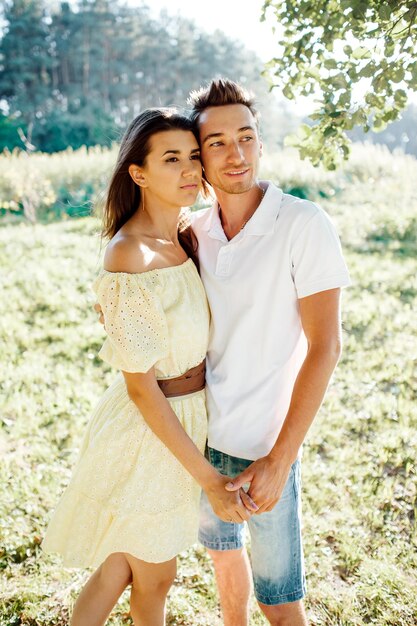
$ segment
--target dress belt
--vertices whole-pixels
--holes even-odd
[[[166,398],[186,395],[200,391],[205,388],[205,359],[200,364],[189,370],[179,377],[164,379],[157,379],[158,384]]]

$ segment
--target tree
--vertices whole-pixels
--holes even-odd
[[[298,95],[315,96],[319,106],[310,117],[314,124],[302,124],[296,136],[289,137],[289,143],[298,147],[302,158],[309,158],[315,166],[321,162],[329,169],[334,169],[342,157],[348,159],[350,142],[345,132],[359,126],[366,132],[370,129],[381,132],[388,124],[399,117],[408,100],[407,90],[417,90],[417,2],[413,0],[296,0],[265,0],[261,20],[271,13],[283,29],[279,54],[267,64],[266,73],[274,86],[281,86],[285,97],[293,101]]]
[[[108,145],[117,138],[131,119],[147,106],[176,105],[185,107],[189,91],[226,70],[229,77],[239,81],[259,94],[266,93],[267,81],[261,75],[263,64],[257,55],[219,31],[209,34],[199,30],[193,22],[179,14],[173,15],[162,12],[158,18],[152,16],[149,6],[131,7],[118,0],[60,0],[53,3],[42,0],[5,0],[3,16],[4,28],[0,36],[0,114],[0,148],[24,147],[28,150],[57,151],[72,146]],[[260,103],[266,112],[264,127],[272,123],[275,99],[270,93]],[[271,141],[275,142],[278,134],[275,129]]]
[[[357,127],[353,130],[349,132],[349,137],[354,141],[367,142],[375,144],[385,144],[391,152],[397,149],[404,151],[404,153],[411,154],[417,157],[417,105],[410,104],[401,114],[400,118],[392,123],[383,131],[377,133],[370,131],[366,136],[363,132],[361,128]]]
[[[0,88],[1,98],[7,101],[9,109],[19,121],[19,128],[26,141],[30,144],[34,123],[44,112],[50,92],[50,84],[49,71],[51,66],[50,47],[50,40],[45,18],[43,3],[39,0],[15,0],[7,6],[3,14],[8,28],[0,43]]]

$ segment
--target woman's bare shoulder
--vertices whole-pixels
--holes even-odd
[[[151,269],[153,254],[145,244],[135,235],[126,233],[120,234],[118,233],[108,244],[105,252],[103,266],[106,271],[117,273],[117,272],[126,273],[142,273]]]

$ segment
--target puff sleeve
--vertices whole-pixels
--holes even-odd
[[[159,298],[155,292],[155,286],[145,279],[145,275],[141,274],[109,273],[104,271],[93,284],[93,288],[104,315],[107,337],[99,353],[100,358],[114,367],[127,372],[146,372],[160,360],[168,356],[169,351],[168,332],[166,318]]]

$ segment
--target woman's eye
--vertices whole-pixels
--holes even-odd
[[[176,157],[171,157],[167,159],[166,162],[177,162],[178,160],[178,158]]]
[[[200,154],[195,154],[191,155],[191,160],[197,160],[199,161],[201,157],[200,158]]]
[[[248,141],[252,140],[254,138],[251,136],[246,136],[242,137],[242,140],[247,142]]]

